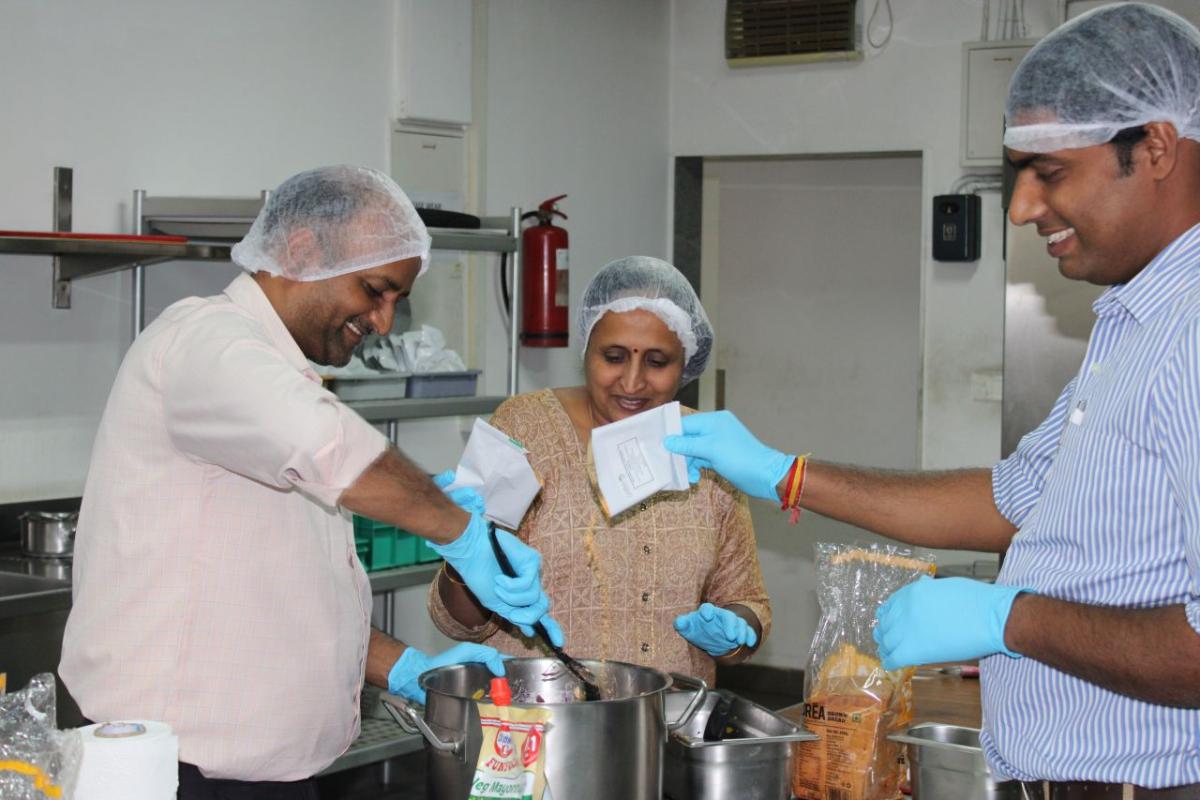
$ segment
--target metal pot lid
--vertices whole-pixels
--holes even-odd
[[[18,518],[24,520],[51,522],[58,522],[71,521],[78,518],[79,511],[47,511],[33,510],[24,512]]]

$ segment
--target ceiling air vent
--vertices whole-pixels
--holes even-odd
[[[857,60],[863,57],[860,42],[860,26],[858,18],[858,0],[726,0],[725,38],[726,59],[732,67],[790,64],[830,60]]]

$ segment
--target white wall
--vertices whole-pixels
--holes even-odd
[[[320,0],[192,3],[127,0],[109,4],[105,13],[84,13],[69,0],[0,0],[5,35],[0,51],[0,103],[11,112],[0,151],[0,228],[50,229],[52,167],[61,164],[75,169],[74,230],[102,232],[128,231],[131,191],[141,187],[153,194],[253,196],[300,169],[342,161],[387,169],[395,42],[391,0],[331,4]],[[485,3],[477,119],[476,209],[496,214],[566,191],[572,241],[572,302],[604,261],[632,252],[665,255],[668,6],[627,0],[602,4],[530,2]],[[0,366],[12,379],[0,399],[0,503],[80,493],[98,418],[129,336],[128,273],[76,281],[72,310],[50,309],[50,259],[2,255],[0,262]],[[179,296],[218,291],[235,271],[227,264],[164,264],[147,270],[148,318]],[[458,447],[458,423],[403,425],[402,444],[431,470],[449,465]],[[527,351],[523,389],[577,380],[577,351]],[[490,294],[480,296],[489,307],[466,312],[480,317],[485,346],[478,359],[502,390],[506,340]],[[473,268],[490,288],[496,261],[482,257]]]
[[[980,38],[982,3],[963,0],[912,0],[892,4],[896,22],[891,40],[882,51],[869,47],[865,61],[737,69],[727,66],[722,49],[724,3],[719,0],[681,0],[672,4],[670,149],[672,156],[743,156],[921,152],[919,227],[919,400],[915,446],[909,464],[929,468],[987,465],[999,458],[1001,403],[972,397],[972,375],[998,371],[1002,363],[1004,286],[1002,214],[997,193],[983,194],[983,254],[977,263],[942,263],[931,260],[931,197],[945,193],[965,171],[959,165],[962,43]],[[812,541],[873,538],[818,519],[803,520],[797,529],[783,530],[768,508],[756,512],[768,584],[777,614],[777,629],[760,660],[786,666],[802,665],[817,615]],[[890,443],[871,444],[858,439],[825,444],[830,452],[818,451],[820,435],[803,435],[805,430],[836,428],[842,419],[839,407],[817,408],[798,402],[791,434],[776,443],[795,452],[882,466],[905,466]],[[1041,36],[1052,26],[1053,2],[1029,3],[1026,12],[1030,36]],[[817,251],[836,259],[837,242],[809,242],[796,228],[797,263]],[[821,342],[849,364],[862,358],[861,341]],[[938,552],[939,564],[971,562],[978,554]],[[894,263],[885,259],[877,266],[881,272],[906,268],[900,251]],[[879,19],[873,36],[878,42],[886,32]],[[720,217],[725,219],[727,201],[722,191]],[[839,227],[831,236],[846,236],[846,227]],[[875,4],[863,1],[867,14]]]
[[[484,115],[485,134],[481,144],[485,181],[481,189],[487,214],[505,213],[515,203],[531,208],[548,197],[568,193],[563,204],[571,251],[570,300],[573,320],[585,284],[605,262],[634,253],[666,257],[668,153],[668,79],[669,4],[639,0],[527,0],[523,2],[488,2],[484,107],[474,111]],[[582,378],[578,345],[572,330],[571,348],[523,350],[522,388],[578,384]],[[488,329],[489,363],[502,356],[503,331],[495,324]]]
[[[391,70],[391,5],[387,0],[332,4],[318,0],[219,1],[202,3],[131,0],[86,7],[69,0],[0,0],[0,105],[7,110],[0,159],[0,228],[47,230],[51,225],[51,178],[54,165],[74,167],[74,230],[100,232],[129,231],[129,201],[135,187],[159,194],[254,196],[304,167],[343,162],[386,168]],[[0,397],[0,502],[78,495],[82,488],[96,425],[128,336],[128,275],[112,275],[76,281],[71,310],[50,309],[50,258],[0,256],[0,368],[9,378]],[[185,272],[167,263],[148,269],[148,292],[153,303],[220,288],[232,272],[228,265],[196,264]]]
[[[971,399],[971,373],[1001,367],[1003,292],[998,196],[984,195],[984,256],[974,264],[940,264],[930,258],[930,206],[933,195],[944,193],[964,171],[958,166],[961,44],[979,38],[982,4],[963,0],[914,0],[892,4],[896,26],[890,42],[882,51],[870,50],[865,61],[742,69],[728,68],[722,50],[724,3],[719,0],[684,0],[672,4],[670,151],[674,155],[767,155],[912,151],[923,153],[922,207],[923,357],[920,463],[929,468],[991,463],[999,454],[999,405]],[[1026,11],[1031,35],[1041,35],[1050,26],[1051,4],[1030,4]],[[876,40],[885,32],[877,19]],[[806,450],[804,442],[794,442],[795,449]]]

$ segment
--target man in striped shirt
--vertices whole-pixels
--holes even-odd
[[[771,501],[790,496],[787,477],[800,473],[799,506],[919,546],[1008,553],[995,585],[964,579],[923,579],[895,593],[879,610],[876,638],[886,668],[981,657],[984,725],[980,741],[996,774],[1025,781],[1027,797],[1200,798],[1200,31],[1171,13],[1139,3],[1098,8],[1055,30],[1025,57],[1010,85],[1005,146],[1017,176],[1009,213],[1013,224],[1035,224],[1065,277],[1111,287],[1093,305],[1097,318],[1082,366],[1044,421],[994,470],[969,469],[937,473],[888,473],[797,459],[764,446],[727,411],[685,418],[683,436],[668,438],[667,448],[690,457],[692,466],[714,468],[742,490]]]

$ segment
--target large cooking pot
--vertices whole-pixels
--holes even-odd
[[[575,699],[583,696],[576,678],[553,658],[518,658],[505,661],[514,706],[547,708],[552,713],[545,737],[547,785],[555,797],[573,800],[660,800],[662,796],[662,761],[667,732],[687,722],[708,693],[702,680],[621,662],[581,660],[596,676],[604,699],[588,702]],[[468,798],[482,742],[482,731],[475,698],[487,690],[492,674],[481,664],[459,664],[424,672],[418,681],[428,696],[423,715],[400,697],[383,695],[384,705],[404,728],[424,735],[428,760],[428,788],[430,796],[441,798]],[[694,694],[679,718],[668,723],[665,717],[664,694],[674,683],[694,687]]]
[[[72,556],[78,518],[78,512],[26,511],[19,516],[21,532],[21,547],[23,554],[30,556],[57,558]]]

